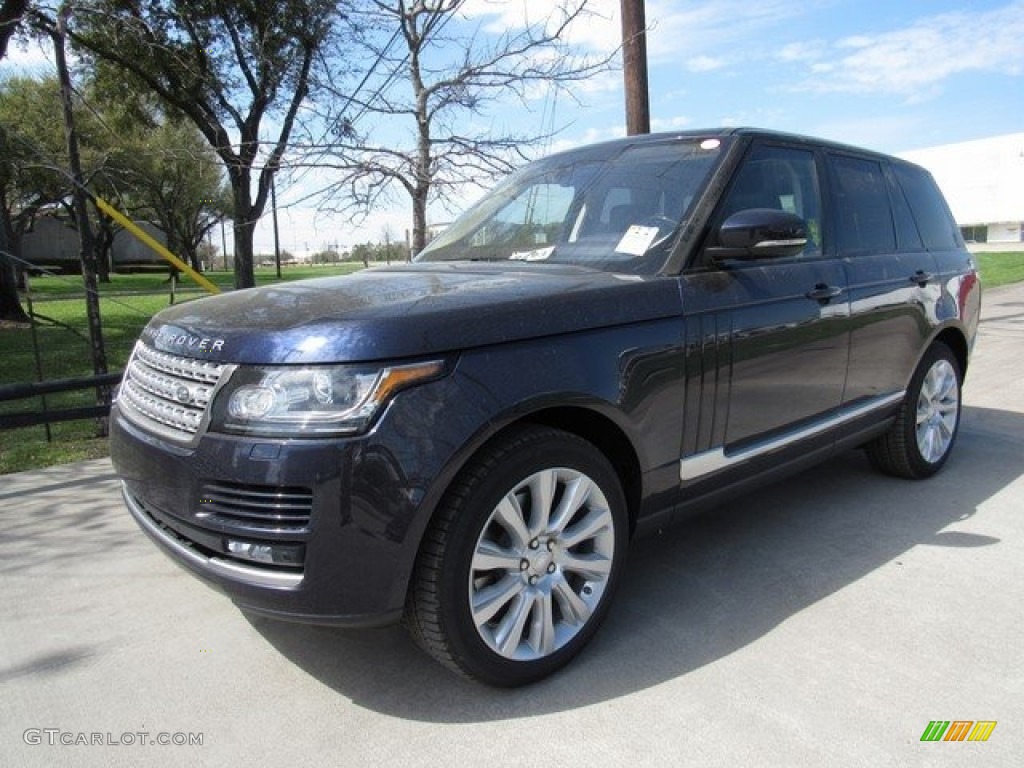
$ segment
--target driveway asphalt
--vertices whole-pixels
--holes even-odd
[[[277,765],[512,767],[621,765],[626,766],[1018,766],[1024,749],[1024,285],[987,291],[981,332],[966,383],[962,433],[946,471],[922,484],[880,477],[856,451],[633,546],[628,574],[609,619],[590,647],[564,673],[527,689],[503,692],[461,681],[421,654],[399,628],[356,632],[285,624],[243,615],[230,602],[180,570],[148,541],[124,511],[109,461],[101,460],[0,477],[0,766]],[[996,721],[986,742],[921,742],[921,735],[932,721]]]

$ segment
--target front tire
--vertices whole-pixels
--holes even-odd
[[[942,468],[950,456],[958,431],[960,421],[962,374],[959,363],[949,347],[941,342],[935,342],[927,351],[913,377],[905,399],[890,430],[867,446],[868,457],[874,466],[887,474],[913,479],[921,479],[932,476]]]
[[[590,442],[560,430],[533,426],[516,429],[483,450],[455,480],[423,540],[406,606],[406,623],[417,643],[442,664],[463,675],[493,685],[511,687],[537,681],[567,664],[588,642],[606,614],[623,566],[628,539],[626,505],[619,478],[606,458]]]

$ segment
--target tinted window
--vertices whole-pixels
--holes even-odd
[[[896,228],[899,251],[919,251],[923,249],[923,243],[910,209],[902,190],[891,175],[887,174],[887,180]]]
[[[897,164],[894,169],[898,179],[905,192],[925,245],[930,250],[941,250],[959,247],[958,230],[942,196],[931,175],[922,169],[909,165]]]
[[[605,269],[654,274],[669,255],[679,223],[686,220],[694,200],[718,162],[723,141],[694,138],[620,146],[616,145],[554,156],[529,165],[510,176],[421,252],[417,260],[510,260],[528,263],[570,263]]]
[[[821,209],[818,179],[814,154],[806,150],[772,146],[757,145],[745,160],[724,200],[717,219],[719,223],[738,211],[759,208],[782,210],[799,216],[807,223],[808,243],[802,256],[820,254],[822,245],[821,236]]]
[[[876,161],[844,156],[832,156],[831,162],[836,183],[836,215],[838,247],[841,253],[895,251],[896,246],[895,233],[885,176],[880,164]]]

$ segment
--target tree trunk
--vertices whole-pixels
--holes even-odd
[[[236,289],[250,288],[255,286],[254,269],[254,233],[256,222],[253,218],[254,212],[251,198],[250,175],[247,169],[238,168],[230,176],[234,205],[233,221],[234,231],[234,276]]]
[[[168,231],[165,233],[166,239],[166,246],[169,251],[174,254],[180,256],[180,252],[177,238],[172,227],[168,227]],[[168,278],[167,282],[172,282],[177,279],[181,271],[173,264],[168,261]]]
[[[110,275],[113,270],[113,245],[116,233],[111,222],[102,215],[99,220],[99,226],[97,234],[97,275],[100,283],[110,283]]]
[[[255,287],[254,268],[254,237],[255,221],[248,221],[248,214],[240,214],[235,216],[234,225],[234,243],[235,247],[234,258],[235,288],[240,289]]]
[[[427,223],[427,212],[426,214],[428,194],[427,190],[416,190],[412,198],[413,206],[412,257],[414,257],[422,251],[426,245]]]
[[[14,247],[9,225],[4,215],[4,220],[0,222],[0,320],[21,323],[29,322],[29,318],[21,306],[17,290],[17,271],[14,260],[6,255],[9,253],[13,255]]]
[[[0,193],[0,320],[21,323],[30,321],[28,317],[21,306],[18,294],[20,270],[13,259],[16,249],[16,240],[10,217],[10,211],[5,196]],[[0,127],[0,144],[6,144],[6,135]],[[3,49],[0,49],[0,58],[3,54]],[[5,47],[6,41],[1,41]]]

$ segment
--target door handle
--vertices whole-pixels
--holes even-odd
[[[821,302],[827,302],[839,296],[843,293],[843,289],[841,288],[819,283],[810,291],[804,295],[809,299]]]
[[[917,284],[919,287],[923,287],[934,280],[935,276],[934,274],[923,270],[917,270],[913,275],[909,277],[909,281]]]

